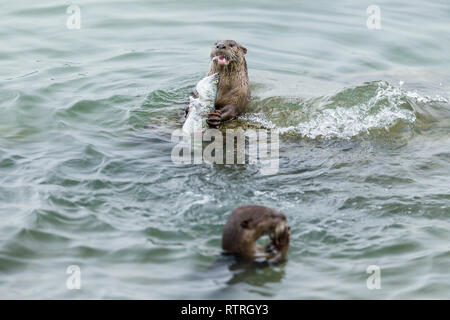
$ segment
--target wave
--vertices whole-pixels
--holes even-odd
[[[270,101],[257,101],[252,103],[256,112],[246,114],[238,119],[266,128],[278,130],[280,134],[289,134],[300,135],[307,138],[314,139],[318,138],[325,139],[348,139],[378,129],[390,130],[399,123],[414,124],[417,118],[414,107],[415,103],[448,103],[449,99],[439,96],[433,97],[420,95],[416,92],[404,90],[400,87],[395,87],[384,81],[367,82],[360,86],[345,89],[331,96],[327,96],[305,102],[300,100],[295,103],[288,99],[278,98],[269,98]]]

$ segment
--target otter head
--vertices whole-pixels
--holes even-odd
[[[229,218],[223,232],[222,242],[222,246],[225,252],[236,254],[247,259],[255,259],[262,258],[268,261],[274,258],[277,260],[282,260],[286,254],[289,244],[290,234],[285,215],[275,210],[261,206],[245,206],[235,209]],[[265,235],[269,235],[271,242],[261,248],[256,245],[256,240]]]
[[[233,40],[223,40],[221,41],[217,41],[212,48],[210,56],[213,64],[218,69],[228,68],[232,67],[237,64],[241,64],[247,51],[247,49]]]

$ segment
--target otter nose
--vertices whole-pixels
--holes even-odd
[[[224,43],[217,43],[216,48],[219,49],[225,49],[226,47]]]

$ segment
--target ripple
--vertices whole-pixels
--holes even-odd
[[[440,96],[434,98],[423,97],[416,93],[405,92],[385,82],[377,81],[353,88],[346,89],[332,96],[321,98],[299,106],[298,110],[301,114],[300,122],[286,127],[281,123],[286,118],[268,118],[264,112],[252,113],[239,117],[243,120],[260,125],[265,128],[276,129],[282,134],[297,134],[310,139],[331,139],[335,138],[348,139],[363,134],[368,134],[377,129],[391,130],[400,123],[413,124],[416,120],[416,116],[409,98],[419,102],[442,101],[448,101]],[[281,102],[282,106],[272,106],[276,108],[285,108],[286,103]],[[290,122],[295,121],[290,113]]]
[[[68,4],[42,4],[30,1],[12,1],[5,7],[0,32],[4,44],[0,58],[0,167],[0,296],[7,298],[53,299],[152,298],[239,299],[243,298],[328,299],[444,298],[448,296],[450,259],[449,242],[450,87],[448,45],[449,12],[445,1],[425,5],[409,1],[384,2],[382,6],[382,30],[367,30],[365,7],[347,1],[326,7],[319,2],[230,1],[212,4],[208,1],[184,2],[131,0],[126,2],[85,0],[81,5],[82,29],[69,31],[66,26]],[[175,165],[171,160],[171,132],[182,126],[184,105],[193,86],[208,70],[210,45],[225,34],[246,46],[252,96],[247,114],[222,128],[274,128],[280,131],[280,169],[277,175],[263,176],[258,165]],[[287,215],[292,235],[286,264],[255,270],[239,268],[221,260],[221,234],[227,218],[236,205],[259,204],[276,208]],[[380,265],[382,272],[382,290],[366,290],[367,265]],[[66,290],[67,266],[77,264],[82,269],[82,290]]]

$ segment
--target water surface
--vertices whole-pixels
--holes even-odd
[[[366,25],[368,1],[219,1],[75,1],[81,8],[81,30],[69,30],[66,26],[68,3],[57,1],[1,1],[0,35],[3,44],[0,56],[0,298],[110,298],[141,299],[230,298],[247,299],[450,298],[450,164],[450,37],[450,9],[448,1],[377,1],[381,11],[381,30],[369,30]],[[278,174],[262,175],[257,165],[175,165],[171,160],[170,132],[182,126],[183,107],[193,86],[208,71],[210,46],[216,39],[234,39],[246,46],[252,95],[248,113],[230,126],[278,129],[280,133],[280,166]],[[222,228],[231,210],[242,204],[262,204],[284,211],[293,229],[287,263],[271,268],[238,270],[219,260]],[[67,290],[67,266],[76,264],[81,268],[82,290]],[[381,267],[381,290],[368,290],[366,268],[372,264]]]

